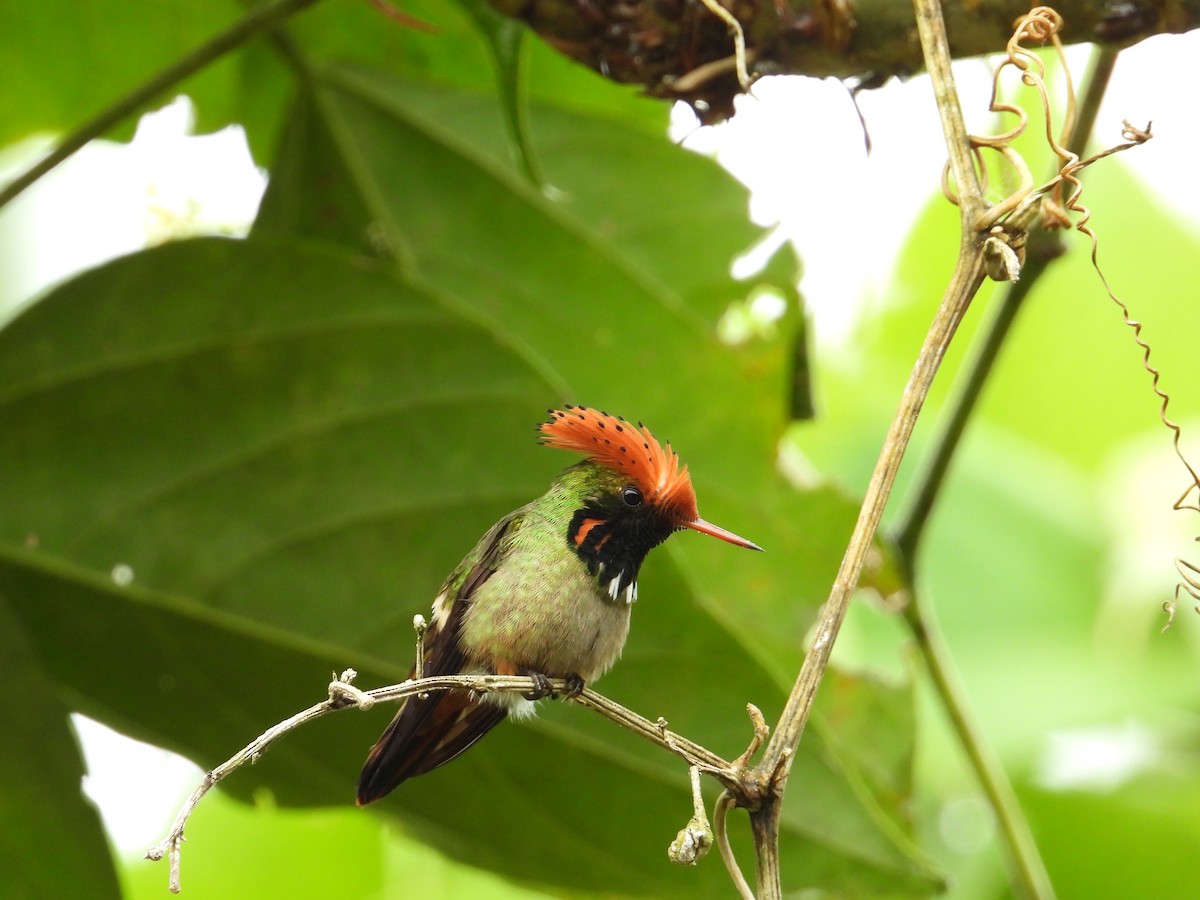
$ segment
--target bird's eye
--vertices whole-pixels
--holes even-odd
[[[643,501],[643,496],[640,490],[634,487],[630,486],[622,489],[621,494],[621,499],[627,507],[634,508],[640,506]]]

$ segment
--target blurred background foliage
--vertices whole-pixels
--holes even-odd
[[[162,896],[167,871],[110,840],[79,784],[84,769],[66,715],[75,711],[210,768],[272,723],[321,697],[326,674],[353,664],[366,686],[402,679],[411,659],[410,623],[463,552],[493,519],[538,493],[566,460],[536,448],[532,430],[546,406],[575,400],[641,419],[674,442],[692,469],[704,515],[757,540],[770,552],[754,557],[680,536],[650,558],[626,656],[599,688],[731,758],[749,739],[748,700],[774,719],[801,659],[804,635],[835,571],[879,443],[953,260],[958,216],[939,197],[911,225],[887,294],[840,344],[804,344],[800,259],[789,244],[737,279],[730,266],[766,235],[747,215],[747,191],[715,164],[666,139],[667,107],[607,83],[532,42],[514,55],[511,27],[471,1],[423,0],[404,9],[440,28],[434,37],[398,27],[364,3],[325,2],[184,83],[203,131],[238,122],[271,182],[248,239],[183,239],[112,261],[25,300],[0,329],[0,637],[17,692],[4,711],[0,795],[1,896]],[[1192,536],[1168,511],[1183,484],[1131,341],[1077,243],[1041,282],[1015,327],[930,522],[913,586],[934,604],[979,720],[1014,781],[1060,896],[1192,896],[1198,835],[1196,623],[1188,612],[1163,636],[1160,607]],[[554,703],[531,727],[502,729],[469,755],[365,813],[350,804],[359,763],[387,713],[335,715],[289,738],[203,803],[188,829],[183,887],[188,896],[728,896],[730,884],[716,859],[689,871],[669,867],[663,850],[690,814],[685,773],[671,760],[577,709]],[[865,591],[849,619],[790,787],[783,846],[786,887],[831,896],[1009,896],[994,826],[898,618]],[[7,72],[32,88],[0,93],[0,142],[68,129],[243,12],[235,2],[192,10],[142,0],[113,11],[95,1],[0,10]],[[1196,421],[1193,279],[1197,234],[1144,193],[1118,163],[1095,170],[1086,197],[1100,214],[1105,272],[1145,320],[1179,416]],[[985,288],[951,353],[912,449],[923,453],[991,303]],[[21,200],[0,219],[0,272],[18,267]],[[760,295],[782,298],[781,314],[740,335],[734,320]],[[814,378],[816,418],[789,421],[798,367]],[[129,784],[129,803],[157,786]]]

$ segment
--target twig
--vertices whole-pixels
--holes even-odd
[[[733,62],[738,81],[743,91],[750,93],[752,86],[752,80],[749,74],[747,64],[747,53],[744,30],[738,19],[717,0],[700,0],[701,4],[707,8],[713,15],[725,22],[733,38],[734,48]]]
[[[689,767],[689,779],[692,791],[693,807],[693,812],[696,819],[707,823],[707,819],[701,787],[700,771],[698,767],[693,765]]]
[[[704,805],[701,783],[701,769],[692,764],[689,768],[689,778],[691,787],[693,804],[693,815],[685,827],[681,830],[668,848],[668,857],[672,862],[682,865],[694,865],[707,854],[713,843],[713,831],[708,821]]]
[[[755,900],[753,892],[738,864],[728,838],[727,819],[728,811],[737,803],[734,796],[729,790],[723,790],[715,802],[713,814],[713,830],[721,857],[740,897],[744,900]]]
[[[1008,777],[972,716],[930,609],[917,592],[905,614],[951,723],[997,819],[1001,840],[1014,871],[1014,882],[1025,896],[1036,898],[1054,897],[1053,887]],[[1041,252],[1031,259],[1020,284],[1010,285],[1001,298],[1000,307],[969,370],[965,389],[953,404],[948,426],[939,437],[929,464],[919,479],[914,501],[897,532],[898,547],[911,574],[919,542],[949,462],[992,365],[1021,304],[1047,265],[1061,252],[1061,242],[1040,235]],[[986,224],[1009,214],[1008,222],[1021,218],[1024,211],[1038,213],[1040,199],[1051,191],[1061,196],[1063,181],[1073,185],[1072,197],[1055,205],[1040,204],[1042,211],[1064,208],[1081,214],[1081,220],[1074,226],[1092,238],[1092,256],[1095,263],[1095,236],[1086,228],[1087,212],[1078,201],[1080,186],[1075,173],[1092,162],[1145,140],[1149,133],[1129,129],[1128,142],[1081,161],[1080,157],[1094,124],[1095,114],[1110,76],[1116,53],[1102,50],[1093,66],[1077,124],[1059,142],[1053,135],[1049,97],[1037,58],[1022,50],[1036,72],[1022,68],[1024,81],[1039,91],[1045,122],[1045,139],[1059,161],[1052,179],[1036,191],[1027,187],[1005,203],[993,207],[982,221]],[[1001,149],[1025,127],[1025,115],[1007,104],[1003,110],[1020,114],[1021,124],[1011,132],[988,140],[975,139],[980,145]],[[1052,27],[1043,37],[1051,37],[1063,63],[1061,47],[1054,33],[1062,22],[1052,10],[1033,10],[1024,22],[1040,16]],[[1196,476],[1179,450],[1177,426],[1165,417],[1166,396],[1157,389],[1158,373],[1143,360],[1154,379],[1155,392],[1164,399],[1160,414],[1165,424],[1175,431],[1175,449],[1195,481]],[[1136,334],[1141,325],[1130,321],[1127,309],[1103,284]],[[1070,227],[1072,223],[1064,210],[1052,224]],[[1068,120],[1075,108],[1068,75]],[[1010,61],[1015,60],[1013,36],[1010,46]],[[1148,347],[1138,341],[1148,357]]]
[[[418,681],[424,677],[425,652],[424,647],[424,636],[429,626],[423,615],[418,614],[413,617],[413,627],[416,634],[416,649],[413,676]],[[428,692],[419,693],[417,698],[423,700],[428,699]]]
[[[952,175],[959,191],[963,230],[956,267],[929,330],[886,437],[839,572],[816,625],[814,642],[806,657],[775,732],[766,745],[761,763],[754,770],[766,786],[766,798],[760,809],[750,811],[757,855],[758,892],[761,900],[775,900],[781,896],[778,855],[779,801],[835,640],[845,616],[919,414],[943,356],[985,273],[980,236],[974,225],[984,203],[972,159],[950,67],[949,50],[938,0],[914,0],[920,35],[946,137]]]
[[[802,734],[811,703],[860,574],[917,417],[946,348],[973,295],[982,281],[982,257],[977,233],[963,241],[967,252],[962,253],[904,392],[864,498],[860,514],[835,582],[815,629],[816,637],[773,736],[768,742],[759,770],[780,781],[775,771],[792,756]],[[952,150],[952,166],[958,184],[976,181],[969,155]],[[930,5],[940,24],[936,3],[931,0],[916,0],[919,20],[928,20]],[[957,110],[957,99],[953,92],[938,89],[939,106],[946,104]],[[980,203],[976,190],[961,197],[963,208]],[[943,112],[943,121],[956,121],[963,135],[961,112]],[[940,39],[948,73],[948,57],[943,30]],[[922,39],[927,41],[926,28],[922,26]],[[931,60],[930,71],[939,68]]]
[[[273,726],[228,760],[207,773],[182,806],[164,840],[147,851],[145,857],[156,861],[167,855],[170,863],[169,888],[174,894],[180,891],[180,860],[184,829],[191,814],[209,790],[230,774],[246,764],[256,762],[275,740],[309,722],[330,712],[355,706],[365,710],[374,704],[375,698],[352,687],[352,681],[356,674],[353,669],[347,669],[329,685],[329,695],[327,699],[304,710]]]
[[[680,95],[695,91],[710,81],[730,71],[736,71],[738,67],[738,60],[736,55],[704,63],[674,79],[670,84],[671,90]],[[756,58],[756,51],[750,49],[745,51],[743,66],[748,62],[754,62]]]
[[[678,756],[690,765],[696,765],[707,774],[713,775],[726,787],[740,794],[744,793],[740,778],[740,772],[734,765],[701,746],[667,729],[665,721],[653,722],[637,713],[590,689],[586,689],[573,699],[575,703],[596,712],[620,726]],[[560,680],[551,679],[551,683],[557,691]]]
[[[528,676],[475,675],[432,676],[365,691],[353,687],[354,669],[348,669],[328,686],[329,697],[273,726],[223,763],[207,773],[183,805],[163,840],[147,851],[146,858],[158,861],[168,855],[170,864],[169,888],[174,893],[180,892],[180,858],[185,826],[192,812],[211,788],[245,764],[256,762],[277,739],[326,714],[350,708],[367,709],[377,703],[401,700],[414,694],[423,695],[433,691],[470,690],[478,693],[501,692],[527,693],[538,687],[538,681]],[[665,723],[656,724],[590,689],[585,689],[573,700],[684,759],[693,769],[711,774],[739,796],[744,796],[738,767],[704,748],[666,729]],[[566,693],[572,684],[564,679],[548,679],[554,693]]]
[[[929,74],[947,148],[949,173],[958,189],[963,226],[962,244],[967,247],[975,242],[975,218],[985,205],[970,142],[963,117],[951,66],[951,57],[939,0],[914,0],[914,6],[926,69]]]
[[[770,730],[761,711],[753,703],[747,703],[747,712],[751,720],[753,731],[752,739],[746,750],[733,762],[734,768],[744,768],[748,766],[749,762],[767,740],[770,734]]]
[[[1017,881],[1029,897],[1053,897],[1052,885],[1006,773],[971,714],[964,691],[955,672],[934,615],[920,592],[914,592],[905,616],[951,724],[997,820],[1001,839],[1007,850]],[[1019,282],[1006,283],[998,300],[998,307],[966,369],[966,377],[936,438],[927,461],[914,481],[914,494],[896,529],[895,540],[911,583],[922,538],[952,459],[1017,314],[1045,270],[1064,251],[1059,233],[1039,230],[1031,238],[1029,255]],[[1114,68],[1117,51],[1104,48],[1098,50],[1088,75],[1071,134],[1063,141],[1071,154],[1082,155],[1095,124],[1096,114]]]
[[[399,8],[386,0],[370,0],[372,6],[385,16],[403,26],[430,34],[440,33],[438,27],[424,21]]]
[[[904,614],[946,713],[997,821],[1001,840],[1013,870],[1012,877],[1019,894],[1034,900],[1051,900],[1055,893],[1020,803],[1002,765],[975,719],[935,618],[928,613],[926,605],[915,598],[906,608]]]
[[[768,779],[773,793],[781,792],[839,630],[845,615],[917,418],[949,342],[984,276],[983,258],[978,246],[961,256],[905,390],[866,493],[856,526],[831,592],[816,625],[814,642],[805,660],[774,735],[767,744],[762,763],[756,769]],[[763,898],[780,896],[766,890],[760,877],[759,890]]]
[[[966,367],[966,379],[951,403],[949,414],[932,443],[933,448],[914,480],[914,491],[895,531],[895,540],[910,569],[914,567],[926,524],[942,488],[949,465],[957,450],[969,419],[998,358],[1001,349],[1023,303],[1046,268],[1063,250],[1059,232],[1038,231],[1032,238],[1028,258],[1023,267],[1020,281],[1011,281],[1004,286],[997,301],[997,311],[988,324],[976,352]],[[1077,118],[1066,147],[1081,155],[1094,126],[1097,112],[1115,64],[1117,51],[1100,48],[1086,80]]]
[[[1168,620],[1161,631],[1165,632],[1173,622],[1177,607],[1182,593],[1186,592],[1196,601],[1200,601],[1200,568],[1181,558],[1176,558],[1176,568],[1180,579],[1175,588],[1173,599],[1164,602],[1163,609],[1168,615]],[[1196,606],[1195,610],[1200,614],[1200,606]]]
[[[273,4],[252,8],[232,26],[164,69],[69,134],[48,154],[0,190],[0,209],[5,206],[38,180],[71,156],[92,140],[102,136],[126,118],[136,113],[149,102],[222,56],[312,5],[319,0],[278,0]]]

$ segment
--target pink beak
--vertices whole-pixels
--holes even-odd
[[[685,523],[685,527],[710,535],[733,544],[762,552],[762,548],[754,543],[718,526],[708,522],[698,517],[693,522]]]

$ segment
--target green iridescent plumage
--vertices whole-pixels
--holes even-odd
[[[600,677],[618,659],[629,631],[631,605],[637,596],[637,575],[646,554],[677,530],[688,527],[755,550],[755,545],[699,518],[688,473],[668,445],[664,450],[644,428],[586,407],[569,407],[552,413],[541,429],[546,444],[588,453],[589,458],[566,469],[545,494],[502,519],[485,534],[446,581],[434,603],[432,620],[425,638],[425,675],[464,673],[526,674],[570,679],[580,685]],[[409,777],[427,772],[456,757],[507,716],[531,715],[534,703],[518,694],[475,695],[458,691],[409,698],[371,751],[360,778],[357,801],[362,805],[381,798]]]

